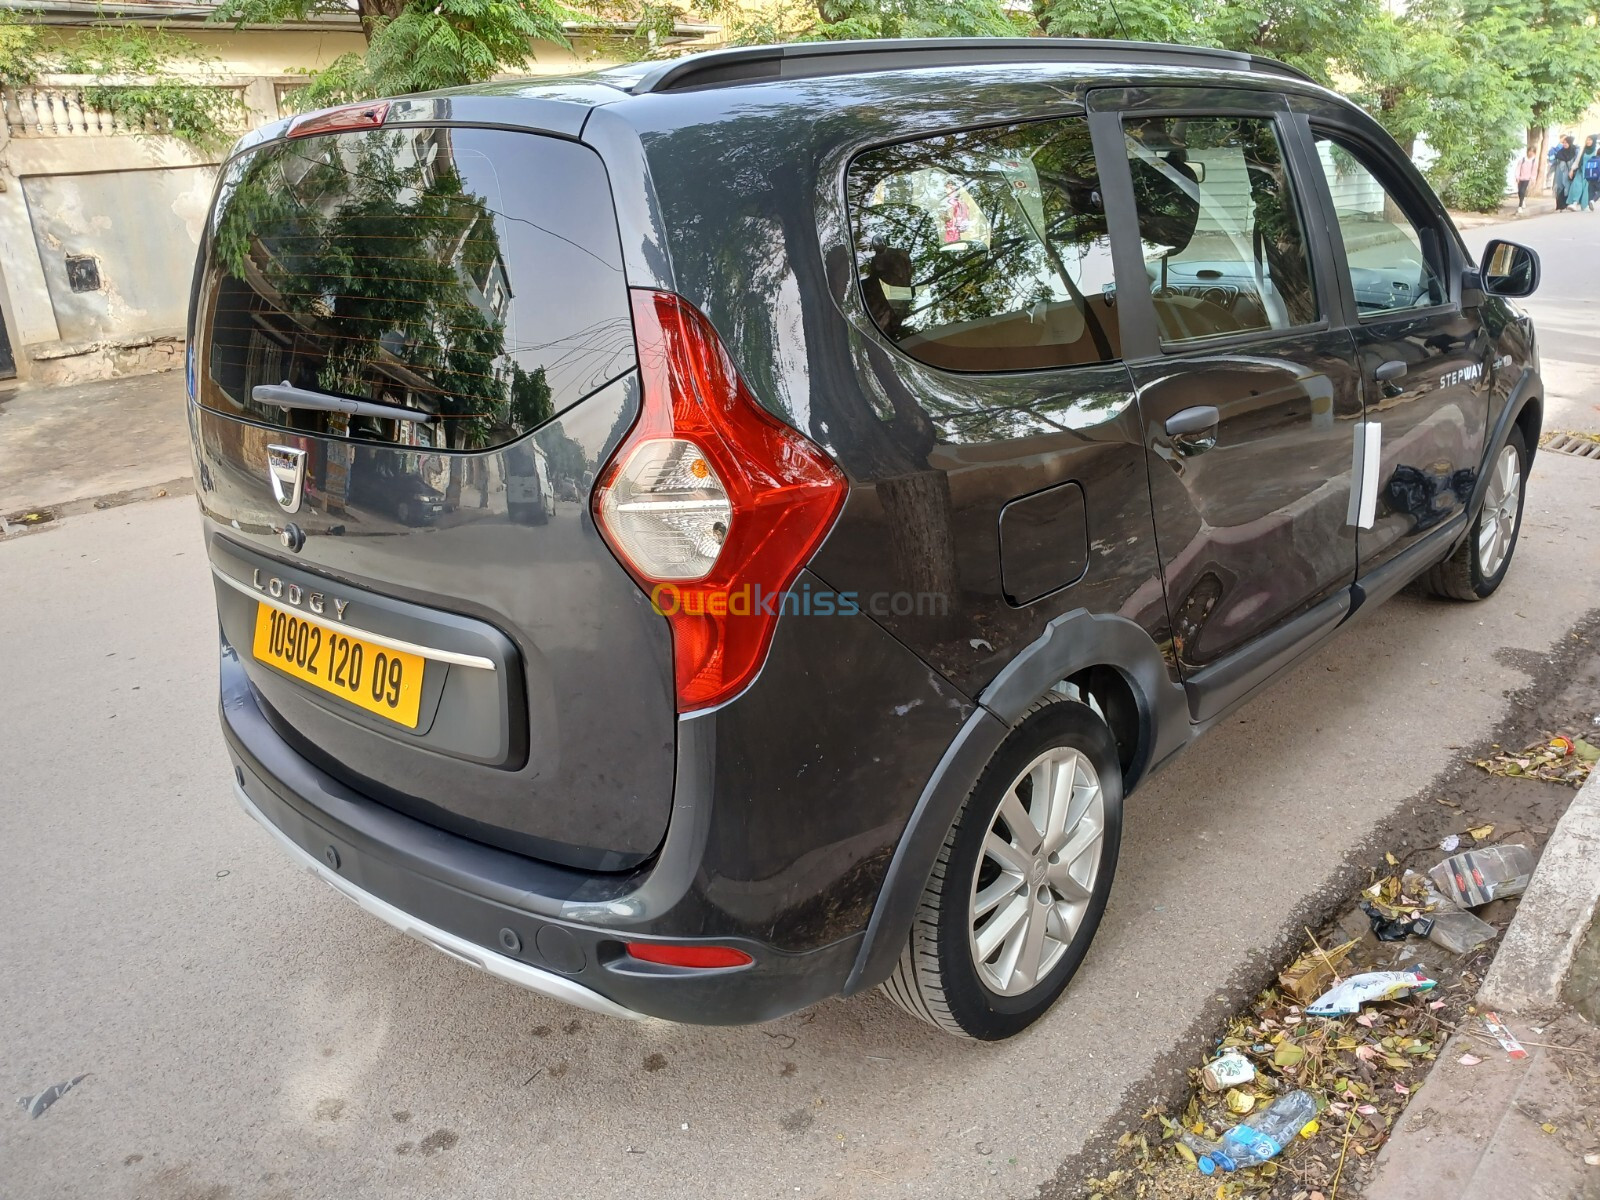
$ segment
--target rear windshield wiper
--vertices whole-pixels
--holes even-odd
[[[287,409],[304,409],[337,412],[358,416],[423,423],[432,423],[435,419],[435,415],[392,405],[343,397],[294,387],[286,381],[279,385],[264,384],[253,386],[251,394],[254,401]]]

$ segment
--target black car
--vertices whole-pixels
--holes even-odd
[[[1475,265],[1436,197],[1374,120],[1284,65],[1227,51],[1033,39],[825,44],[727,50],[555,80],[500,83],[314,113],[249,134],[224,165],[195,280],[190,411],[221,630],[221,714],[241,802],[295,858],[379,918],[486,972],[600,1012],[712,1023],[757,1021],[880,985],[906,1010],[959,1035],[1003,1039],[1041,1016],[1082,962],[1112,885],[1127,793],[1224,715],[1367,608],[1414,580],[1458,601],[1489,597],[1510,564],[1543,403],[1532,327],[1513,302],[1539,279],[1532,252],[1500,241]],[[425,532],[358,537],[339,507],[355,459],[451,490],[452,522]],[[579,487],[582,504],[541,503],[542,524],[507,520],[529,461]]]
[[[397,457],[386,453],[362,453],[355,456],[357,468],[352,474],[348,493],[351,504],[379,513],[413,528],[434,522],[446,510],[446,495],[416,475],[404,469],[407,464],[397,461]]]

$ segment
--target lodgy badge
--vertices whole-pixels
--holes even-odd
[[[252,585],[258,590],[273,598],[278,599],[316,615],[325,615],[326,598],[324,593],[309,590],[296,583],[287,583],[275,576],[265,576],[258,567],[252,570]],[[342,621],[350,601],[333,597],[332,601],[335,619]]]

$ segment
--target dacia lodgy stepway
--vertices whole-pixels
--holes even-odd
[[[727,50],[567,78],[501,83],[308,114],[249,134],[223,166],[195,277],[189,415],[221,636],[221,715],[241,804],[299,861],[375,916],[492,975],[602,1013],[710,1023],[758,1021],[879,985],[906,1010],[958,1035],[1003,1039],[1041,1016],[1080,965],[1108,899],[1128,792],[1195,737],[1366,608],[1414,580],[1459,601],[1493,594],[1512,558],[1543,397],[1531,325],[1512,301],[1537,285],[1534,254],[1499,242],[1475,265],[1433,193],[1372,119],[1283,65],[1228,52],[1104,41],[864,42]]]

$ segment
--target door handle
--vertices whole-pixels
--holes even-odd
[[[1182,410],[1168,418],[1165,424],[1165,430],[1169,437],[1176,437],[1201,433],[1218,425],[1220,418],[1219,410],[1212,406],[1196,406]]]
[[[1378,366],[1373,373],[1374,379],[1379,382],[1389,382],[1400,378],[1407,374],[1409,366],[1404,360],[1389,360]]]
[[[1179,411],[1167,419],[1164,427],[1178,456],[1191,457],[1215,447],[1217,436],[1217,428],[1220,418],[1219,410],[1212,406],[1195,406]]]

